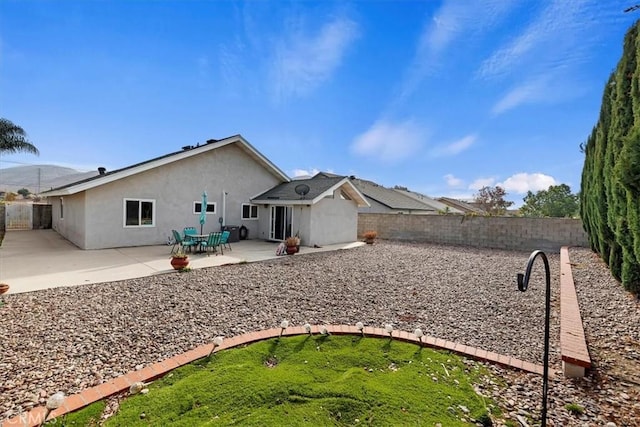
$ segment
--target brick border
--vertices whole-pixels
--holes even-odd
[[[563,246],[560,251],[560,266],[561,270],[560,281],[560,341],[562,365],[563,374],[567,377],[585,377],[585,369],[591,368],[591,362],[586,341],[573,275],[567,246]]]
[[[86,389],[79,393],[66,397],[63,405],[51,413],[49,420],[77,410],[103,399],[128,390],[131,384],[138,381],[146,382],[159,378],[175,368],[191,363],[208,355],[212,348],[212,344],[206,344],[186,352],[126,374],[93,387]],[[405,331],[393,330],[391,337],[400,341],[417,344],[423,347],[445,350],[480,361],[489,362],[539,375],[543,375],[543,366],[524,361],[513,357],[503,355],[477,348],[429,336],[425,336],[420,339],[413,334]],[[221,346],[217,347],[214,352],[280,336],[281,328],[272,328],[266,330],[258,331],[232,337],[224,340]],[[2,422],[1,427],[31,427],[38,426],[44,419],[46,411],[45,407],[39,406],[27,412]],[[357,327],[349,325],[317,325],[311,327],[311,333],[316,335],[320,334],[321,328],[325,327],[330,334],[339,335],[362,335]],[[366,337],[389,338],[390,334],[382,328],[364,327],[362,332]],[[303,326],[288,327],[281,336],[307,335]]]

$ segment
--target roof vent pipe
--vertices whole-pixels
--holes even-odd
[[[106,173],[106,168],[104,167],[98,167],[98,171],[99,175],[105,175]]]

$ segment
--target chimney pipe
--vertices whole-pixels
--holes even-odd
[[[98,167],[99,176],[100,175],[105,175],[106,173],[106,168],[104,167]]]

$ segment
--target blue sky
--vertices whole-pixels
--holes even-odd
[[[239,133],[290,176],[326,171],[368,179],[387,186],[400,185],[433,196],[471,197],[482,185],[502,185],[518,206],[526,193],[564,182],[578,192],[583,160],[578,144],[585,141],[597,120],[604,83],[620,58],[624,33],[640,16],[640,12],[622,13],[634,1],[568,0],[280,1],[54,1],[2,0],[0,7],[0,115],[23,127],[42,155],[3,155],[0,168],[28,164],[58,164],[86,171],[102,166],[112,170],[175,151],[184,146]]]

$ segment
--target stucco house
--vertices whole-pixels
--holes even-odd
[[[291,179],[240,135],[218,140],[210,140],[203,144],[182,147],[180,151],[113,171],[100,170],[99,175],[44,192],[52,206],[52,227],[61,235],[83,249],[94,249],[162,244],[166,242],[173,228],[180,231],[186,226],[200,227],[199,220],[201,209],[205,209],[207,220],[203,227],[203,233],[220,230],[223,225],[245,226],[248,230],[248,238],[279,241],[298,231],[303,245],[340,243],[355,240],[357,231],[357,209],[360,204],[366,203],[359,192],[338,180],[311,198],[311,190],[306,196],[305,204],[292,197],[275,198],[261,197],[271,190],[288,192]],[[201,195],[207,191],[207,206],[203,207]],[[318,190],[323,187],[318,183],[309,184],[310,189]]]
[[[330,176],[320,173],[309,179],[301,179],[283,183],[253,198],[252,203],[271,207],[270,220],[273,222],[269,228],[272,234],[268,238],[275,240],[282,240],[285,236],[294,235],[299,235],[302,244],[313,245],[324,245],[338,242],[355,241],[357,237],[357,221],[358,207],[368,206],[367,202],[348,177],[344,176]],[[261,228],[267,229],[266,225]]]

